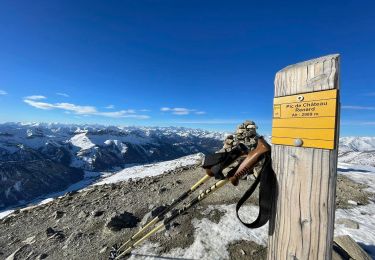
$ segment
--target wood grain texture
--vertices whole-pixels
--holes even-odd
[[[277,260],[284,259],[331,259],[334,223],[337,158],[337,149],[333,150],[294,147],[281,145],[273,145],[272,152],[273,166],[278,182],[278,197],[273,208],[273,216],[270,222],[272,229],[269,236],[268,253],[268,258]],[[331,55],[289,66],[277,73],[275,79],[275,97],[332,89],[339,89],[339,55]],[[336,147],[339,133],[337,118]]]

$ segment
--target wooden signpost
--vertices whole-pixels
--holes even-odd
[[[334,226],[337,156],[339,129],[339,55],[330,55],[289,66],[278,72],[275,78],[275,92],[272,137],[273,146],[272,151],[273,168],[277,177],[278,185],[278,196],[273,209],[273,217],[270,223],[270,230],[268,248],[268,259],[276,260],[283,259],[331,259]]]

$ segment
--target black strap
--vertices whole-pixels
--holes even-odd
[[[277,183],[275,173],[273,172],[270,153],[265,154],[265,161],[262,167],[261,171],[258,176],[250,187],[238,202],[236,206],[236,213],[237,217],[242,224],[249,228],[258,228],[262,226],[267,223],[271,216],[272,205],[275,198],[276,186]],[[259,198],[259,213],[257,219],[251,223],[247,223],[243,222],[239,216],[238,212],[247,199],[252,195],[259,183],[260,183]]]

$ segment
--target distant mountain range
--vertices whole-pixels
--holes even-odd
[[[72,125],[31,123],[27,124],[19,123],[0,124],[0,210],[23,201],[28,201],[41,195],[48,193],[65,189],[68,185],[83,179],[85,171],[110,171],[126,167],[128,165],[149,163],[175,159],[183,156],[200,152],[205,153],[211,153],[221,148],[225,133],[194,129],[170,127],[123,127],[88,125]],[[339,160],[347,163],[375,166],[375,137],[344,137],[340,139]]]
[[[339,144],[339,161],[342,162],[361,165],[375,166],[375,137],[341,137]]]
[[[110,171],[117,168],[122,168],[130,164],[140,164],[175,159],[187,155],[200,152],[205,153],[211,153],[220,148],[224,137],[224,133],[211,132],[203,130],[169,127],[165,128],[153,127],[114,127],[83,125],[41,124],[4,123],[0,125],[0,209],[16,203],[22,200],[26,201],[46,193],[63,189],[68,185],[83,178],[83,170],[98,171]]]

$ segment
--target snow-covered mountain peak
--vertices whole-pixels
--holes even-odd
[[[339,144],[341,153],[349,151],[362,152],[375,151],[375,137],[341,137],[340,140]]]

